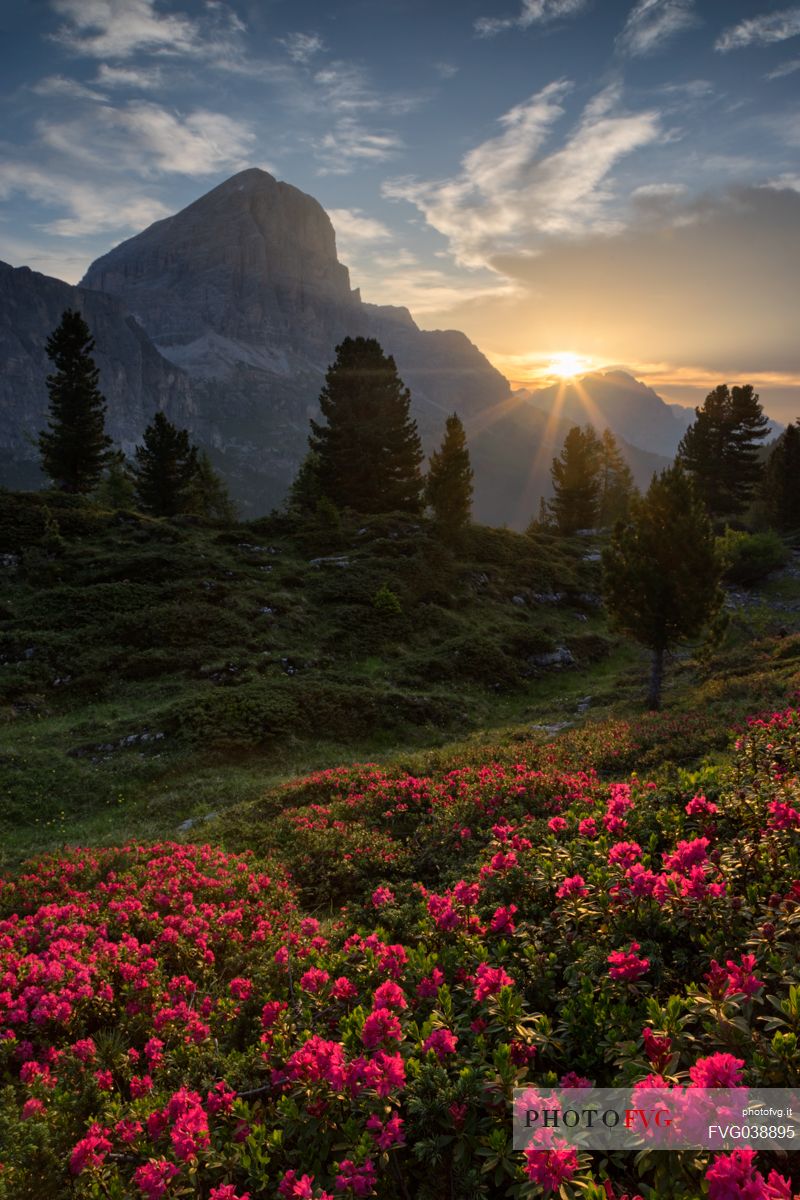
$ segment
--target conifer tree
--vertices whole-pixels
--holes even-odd
[[[401,511],[416,513],[421,509],[422,478],[419,470],[423,456],[416,425],[409,415],[410,393],[398,375],[393,357],[385,355],[376,339],[346,338],[336,349],[337,359],[329,368],[319,404],[326,423],[311,421],[310,449],[318,455],[320,485],[323,493],[338,509],[349,508],[362,513]]]
[[[426,499],[433,511],[436,522],[448,537],[452,537],[467,525],[470,519],[473,490],[473,473],[463,424],[455,412],[446,420],[444,437],[440,448],[431,455],[426,484]]]
[[[46,351],[56,370],[46,378],[50,402],[47,430],[41,431],[38,441],[43,471],[61,491],[76,494],[90,493],[100,479],[108,459],[111,440],[105,433],[104,426],[106,408],[105,401],[98,388],[99,372],[91,355],[96,346],[87,325],[79,312],[67,309],[63,314],[59,325],[47,340]]]
[[[603,588],[605,601],[614,625],[649,649],[652,655],[648,705],[652,709],[660,708],[665,652],[682,639],[697,636],[718,610],[722,599],[719,587],[720,571],[711,523],[696,488],[678,463],[654,477],[646,496],[633,498],[628,520],[617,526],[603,555]]]
[[[686,432],[678,448],[678,459],[694,479],[700,494],[712,516],[736,515],[744,509],[752,498],[763,471],[759,458],[759,442],[767,435],[769,422],[751,385],[729,387],[722,383],[707,396],[703,406],[695,409],[696,419]]]
[[[322,492],[319,474],[319,456],[313,451],[309,451],[299,466],[297,474],[290,487],[286,500],[286,506],[289,511],[304,517],[308,517],[315,513],[322,496]]]
[[[207,520],[231,524],[235,522],[237,517],[236,508],[230,497],[227,487],[219,474],[215,471],[208,455],[204,450],[196,454],[195,468],[190,478],[185,491],[183,511],[201,516]]]
[[[610,527],[627,516],[632,498],[637,492],[632,473],[611,430],[606,429],[601,437],[599,455],[599,475],[598,522],[601,527]]]
[[[155,516],[173,516],[186,510],[189,490],[197,468],[197,451],[190,443],[187,430],[178,430],[159,410],[145,431],[142,445],[136,447],[134,473],[136,492],[142,510]]]
[[[771,525],[780,530],[789,531],[800,530],[800,421],[789,425],[773,447],[766,465],[762,494],[767,518]]]
[[[129,466],[122,451],[116,451],[111,454],[108,464],[99,483],[93,492],[93,498],[100,507],[112,510],[122,510],[135,508],[136,494],[134,480]]]
[[[554,496],[550,504],[550,509],[561,535],[571,535],[581,529],[593,528],[597,524],[599,512],[600,482],[600,444],[592,427],[587,425],[584,429],[575,426],[571,428],[566,436],[560,457],[553,459],[551,470]]]

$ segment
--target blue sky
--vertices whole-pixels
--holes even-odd
[[[0,140],[0,258],[76,282],[95,256],[247,166],[261,166],[319,199],[334,220],[340,255],[366,300],[407,305],[423,327],[462,327],[512,379],[549,378],[560,353],[591,367],[625,363],[669,398],[694,403],[716,381],[754,380],[778,417],[800,414],[800,340],[797,336],[800,259],[800,6],[754,0],[412,0],[182,2],[178,0],[4,0],[1,10],[3,136]]]

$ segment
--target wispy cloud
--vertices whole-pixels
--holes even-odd
[[[159,67],[112,66],[102,62],[97,70],[96,81],[99,85],[109,88],[117,87],[144,90],[151,90],[163,86],[163,73]]]
[[[0,164],[0,198],[5,199],[17,191],[46,206],[68,211],[67,215],[41,225],[43,231],[65,237],[76,237],[101,231],[118,231],[137,230],[168,214],[169,210],[159,201],[131,189],[130,184],[112,186],[89,183],[21,162],[8,161]]]
[[[196,18],[183,13],[164,12],[159,0],[51,0],[51,7],[65,21],[52,37],[74,54],[104,60],[125,60],[140,52],[167,58],[188,57],[206,58],[223,67],[227,64],[235,65],[241,51],[241,36],[247,28],[233,10],[218,0],[207,0]]]
[[[767,45],[782,42],[800,34],[800,7],[796,6],[779,11],[761,14],[747,19],[723,31],[715,44],[715,49],[723,53],[753,45]]]
[[[279,40],[285,48],[290,59],[294,62],[302,64],[306,63],[325,48],[322,38],[315,34],[300,32],[294,32]]]
[[[342,114],[377,112],[389,115],[403,115],[416,109],[425,99],[424,93],[391,93],[379,90],[373,84],[368,74],[357,64],[344,60],[335,60],[318,69],[313,76],[313,82],[319,91],[324,110]]]
[[[43,143],[73,161],[79,161],[101,166],[107,171],[122,170],[146,176],[162,173],[202,176],[226,168],[236,169],[247,164],[249,150],[256,137],[248,126],[220,113],[198,110],[182,116],[149,102],[135,101],[119,108],[106,105],[94,107],[88,116],[65,122],[40,121],[36,128]]]
[[[800,58],[789,60],[781,64],[768,73],[765,78],[770,81],[782,78],[800,70]]]
[[[475,23],[475,29],[479,36],[489,37],[513,28],[527,28],[533,25],[544,24],[560,19],[576,15],[587,7],[589,0],[523,0],[519,14],[502,18],[490,17],[481,17]]]
[[[369,165],[390,160],[403,146],[402,140],[391,132],[370,131],[354,118],[344,117],[337,121],[332,129],[313,142],[314,150],[321,164],[320,173],[344,175],[349,173],[359,165]]]
[[[491,266],[498,255],[512,251],[532,252],[543,237],[614,231],[620,227],[619,215],[612,206],[613,192],[608,176],[620,158],[652,142],[661,134],[659,115],[655,110],[632,114],[617,112],[619,97],[617,89],[606,89],[590,102],[561,148],[543,154],[546,139],[564,111],[562,101],[571,85],[562,80],[552,84],[500,118],[504,132],[472,149],[465,157],[458,177],[428,183],[409,178],[387,182],[383,187],[386,197],[410,201],[422,212],[428,224],[445,236],[459,264],[470,267]]]
[[[348,261],[367,248],[373,254],[376,245],[390,241],[393,235],[388,227],[377,219],[369,216],[360,209],[336,208],[327,210],[335,230],[338,255]]]
[[[85,101],[102,101],[106,99],[104,95],[73,79],[60,75],[44,77],[32,87],[32,91],[39,96],[56,97]]]
[[[624,27],[617,40],[617,46],[622,52],[632,56],[642,56],[657,52],[673,37],[698,23],[693,0],[640,0],[629,13]]]

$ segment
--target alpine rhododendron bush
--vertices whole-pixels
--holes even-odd
[[[422,778],[371,766],[322,772],[288,787],[266,841],[252,828],[259,854],[174,843],[71,850],[30,864],[0,885],[0,1195],[11,1197],[201,1197],[205,1200],[380,1197],[387,1200],[551,1195],[602,1200],[641,1197],[790,1200],[800,1192],[795,1158],[740,1150],[585,1154],[559,1140],[518,1153],[511,1150],[511,1090],[523,1086],[797,1086],[800,973],[800,712],[789,710],[751,721],[739,734],[732,759],[702,791],[621,770],[631,747],[588,736],[525,749],[519,761],[472,762]]]

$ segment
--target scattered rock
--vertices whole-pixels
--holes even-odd
[[[559,592],[550,591],[541,593],[533,593],[532,598],[535,603],[540,604],[558,604],[562,602],[564,598],[564,592]]]
[[[528,661],[532,666],[542,668],[552,668],[559,669],[572,666],[576,663],[574,657],[568,648],[563,645],[550,652],[537,654],[530,657]]]
[[[532,731],[541,731],[550,735],[555,734],[574,725],[574,721],[564,721],[547,724],[535,724],[530,727]]]
[[[310,565],[321,566],[331,566],[347,568],[350,566],[350,560],[348,555],[333,555],[329,556],[320,557],[310,560]]]
[[[11,553],[0,554],[0,568],[6,569],[12,571],[16,570],[18,568],[20,559],[18,555]]]
[[[592,550],[583,554],[582,557],[583,561],[592,562],[597,562],[601,561],[601,552],[598,550]]]
[[[578,713],[582,714],[586,712],[590,706],[593,698],[592,696],[586,696],[578,700],[576,707]]]
[[[511,601],[514,605],[521,606],[526,605],[526,601],[524,597],[520,595],[515,595],[511,597]]]
[[[184,821],[178,826],[178,832],[187,832],[195,825],[196,821],[194,818],[189,818]]]

